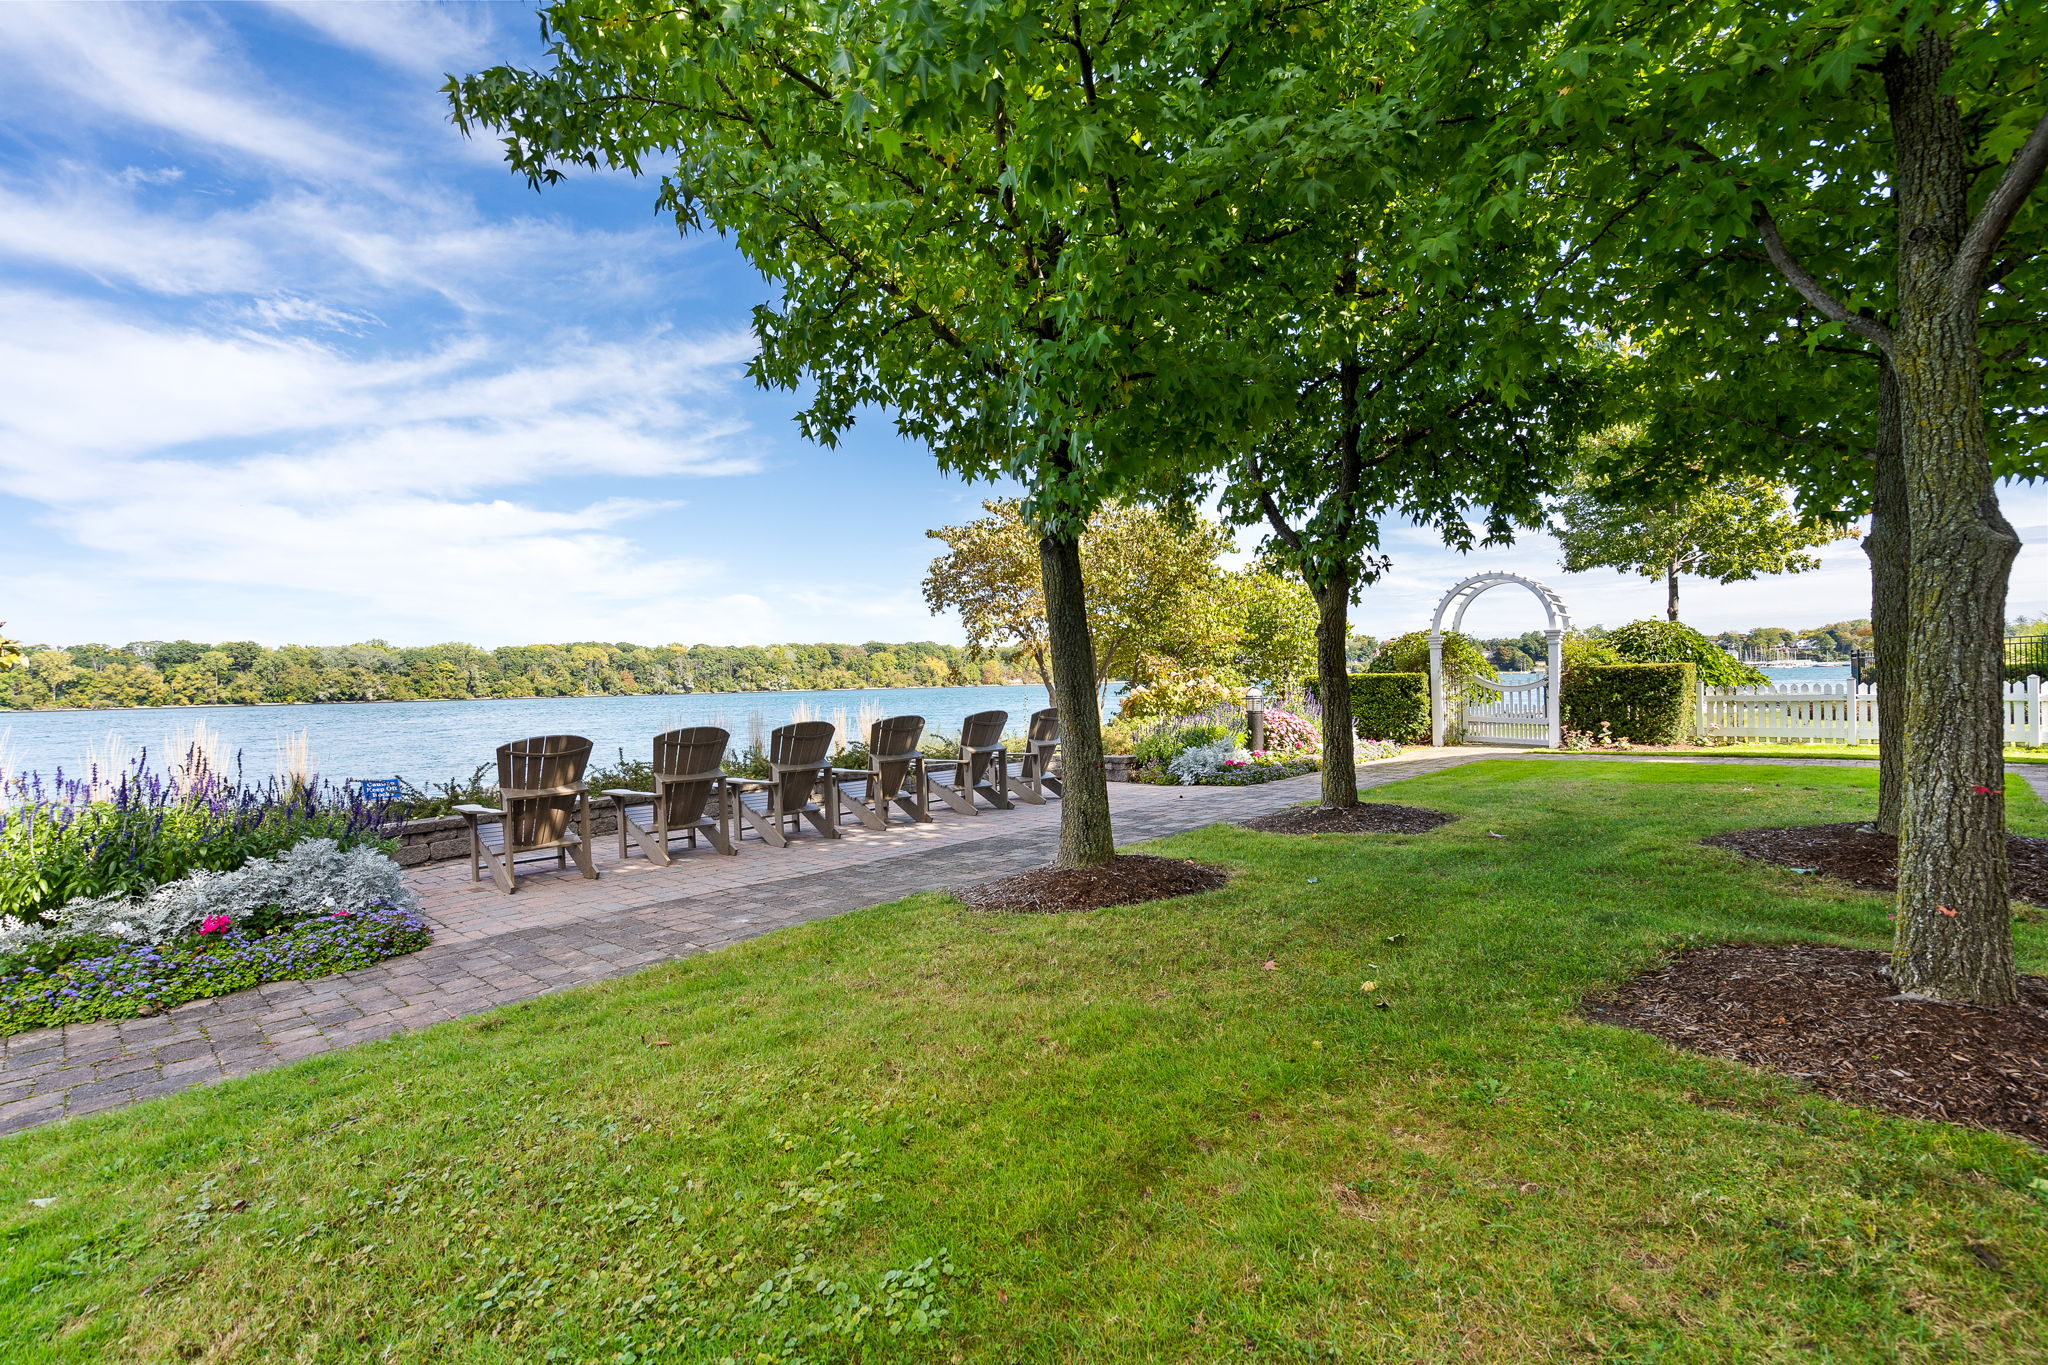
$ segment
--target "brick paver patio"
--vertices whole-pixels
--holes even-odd
[[[195,1001],[156,1017],[70,1025],[0,1038],[0,1134],[83,1115],[516,1002],[918,892],[966,884],[1046,862],[1057,839],[1058,805],[964,817],[940,808],[931,823],[876,832],[850,825],[843,839],[805,838],[780,851],[749,840],[736,858],[699,850],[663,870],[637,857],[619,863],[610,840],[600,841],[598,882],[568,872],[536,875],[513,897],[468,880],[467,863],[433,866],[406,874],[436,935],[430,948],[376,966],[316,980],[279,982],[218,999]],[[1127,844],[1314,799],[1320,779],[1314,775],[1245,789],[1111,785],[1119,839]],[[1364,788],[1483,759],[1509,757],[1566,762],[1626,755],[1541,756],[1510,750],[1465,747],[1412,753],[1358,770]],[[1872,767],[1873,761],[1639,755],[1633,761]],[[2008,770],[2048,801],[2048,767],[2017,765]]]
[[[0,1038],[0,1132],[18,1130],[272,1067],[306,1056],[495,1008],[917,892],[966,884],[1047,862],[1057,838],[1058,803],[970,817],[939,808],[930,824],[869,831],[852,824],[839,841],[810,837],[779,851],[749,839],[735,858],[700,849],[661,869],[636,856],[620,863],[611,840],[599,840],[597,882],[553,870],[531,877],[514,897],[468,879],[467,862],[419,868],[406,874],[436,935],[425,950],[364,969],[315,980],[278,982],[222,998],[190,1002],[156,1017],[69,1025]],[[1177,788],[1115,783],[1111,788],[1120,842],[1130,843],[1314,799],[1320,778],[1312,776],[1250,788]],[[1376,785],[1502,753],[1465,748],[1414,754],[1360,769],[1361,785]]]

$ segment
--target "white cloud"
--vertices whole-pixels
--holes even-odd
[[[271,0],[272,7],[292,16],[335,43],[363,52],[393,67],[413,74],[436,74],[474,62],[484,53],[490,33],[487,11],[467,10],[448,4],[411,3],[406,0]]]
[[[743,333],[692,339],[656,334],[600,343],[571,334],[537,343],[475,336],[425,352],[355,356],[308,342],[141,323],[100,307],[19,291],[0,295],[0,490],[43,506],[42,522],[93,558],[94,582],[292,590],[310,601],[346,599],[360,615],[435,621],[438,634],[589,634],[576,626],[611,615],[624,628],[636,602],[696,611],[705,584],[720,575],[687,556],[646,553],[622,527],[680,515],[673,499],[635,493],[633,481],[750,473],[746,425],[719,411],[752,344]],[[520,490],[576,477],[605,495],[536,496]]]
[[[136,6],[17,3],[0,6],[0,47],[13,71],[62,90],[75,104],[125,122],[156,128],[214,152],[253,160],[274,169],[310,178],[358,180],[377,174],[387,159],[372,148],[339,136],[315,119],[284,111],[279,102],[242,93],[257,80],[224,45],[225,33],[200,10],[149,5]]]
[[[246,291],[263,288],[277,275],[266,250],[252,241],[235,214],[200,218],[146,212],[131,192],[116,192],[112,186],[75,179],[47,181],[20,191],[0,182],[0,255],[73,270],[101,281],[170,296]]]

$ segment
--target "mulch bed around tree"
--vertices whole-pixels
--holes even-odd
[[[1894,999],[1887,954],[1877,951],[1795,944],[1719,946],[1688,951],[1666,968],[1645,974],[1584,1006],[1588,1019],[1647,1032],[1690,1051],[1725,1057],[1804,1080],[1836,1099],[1911,1117],[1942,1120],[1997,1130],[2048,1146],[2048,978],[2021,976],[2019,1005],[1993,1010]]]
[[[1343,834],[1427,832],[1453,820],[1453,816],[1429,809],[1389,803],[1363,803],[1348,809],[1325,808],[1313,805],[1292,807],[1275,813],[1240,822],[1241,827],[1255,831],[1294,834],[1339,833]]]
[[[1711,836],[1701,841],[1705,845],[1729,848],[1748,857],[1836,878],[1868,890],[1891,892],[1896,889],[1896,838],[1871,832],[1862,824],[1844,823],[1812,826],[1742,830]],[[2011,898],[2048,907],[2048,839],[2008,834],[2007,842]]]
[[[1125,905],[1187,895],[1224,886],[1229,877],[1221,869],[1188,861],[1137,854],[1118,855],[1110,864],[1092,867],[1041,867],[956,889],[954,895],[975,910],[1023,913],[1064,913]]]

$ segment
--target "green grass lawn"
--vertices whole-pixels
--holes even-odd
[[[2012,1139],[1850,1109],[1774,1078],[1573,1018],[1578,999],[1692,941],[1797,939],[1883,946],[1887,904],[1695,844],[1717,829],[1857,818],[1874,808],[1874,773],[1859,770],[1497,762],[1463,767],[1372,793],[1464,817],[1429,835],[1304,838],[1213,827],[1148,847],[1237,869],[1229,888],[1179,901],[1059,917],[977,916],[939,895],[915,897],[609,983],[0,1143],[0,1361],[272,1362],[2028,1361],[2048,1354],[2048,1157]],[[2048,967],[2048,925],[2020,926],[2027,969]],[[2015,827],[2048,834],[2048,811],[2015,789]]]
[[[1876,743],[1805,743],[1761,741],[1667,752],[1713,757],[1775,757],[1876,759],[1879,751]],[[2048,763],[2048,747],[2008,746],[2002,755],[2006,763]],[[1543,748],[1534,752],[1553,753],[1565,751]]]

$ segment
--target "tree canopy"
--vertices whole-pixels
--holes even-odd
[[[1224,528],[1200,518],[1174,518],[1156,509],[1114,502],[1097,511],[1080,541],[1098,693],[1114,680],[1140,687],[1199,673],[1240,690],[1249,683],[1285,691],[1298,684],[1311,668],[1315,606],[1300,583],[1258,566],[1229,571],[1219,561],[1232,544]],[[1035,533],[1024,519],[1018,499],[985,502],[987,517],[926,532],[948,548],[932,563],[923,588],[932,611],[958,611],[972,649],[983,656],[999,651],[1033,667],[1048,687],[1054,685],[1048,656],[1049,630]]]
[[[1818,567],[1819,560],[1806,551],[1854,533],[1845,524],[1813,522],[1792,513],[1782,487],[1760,477],[1738,475],[1712,481],[1700,480],[1689,490],[1652,499],[1583,479],[1549,506],[1549,528],[1563,550],[1562,568],[1571,573],[1606,567],[1664,582],[1668,620],[1679,620],[1679,578],[1685,574],[1724,584],[1771,574],[1798,573]]]

